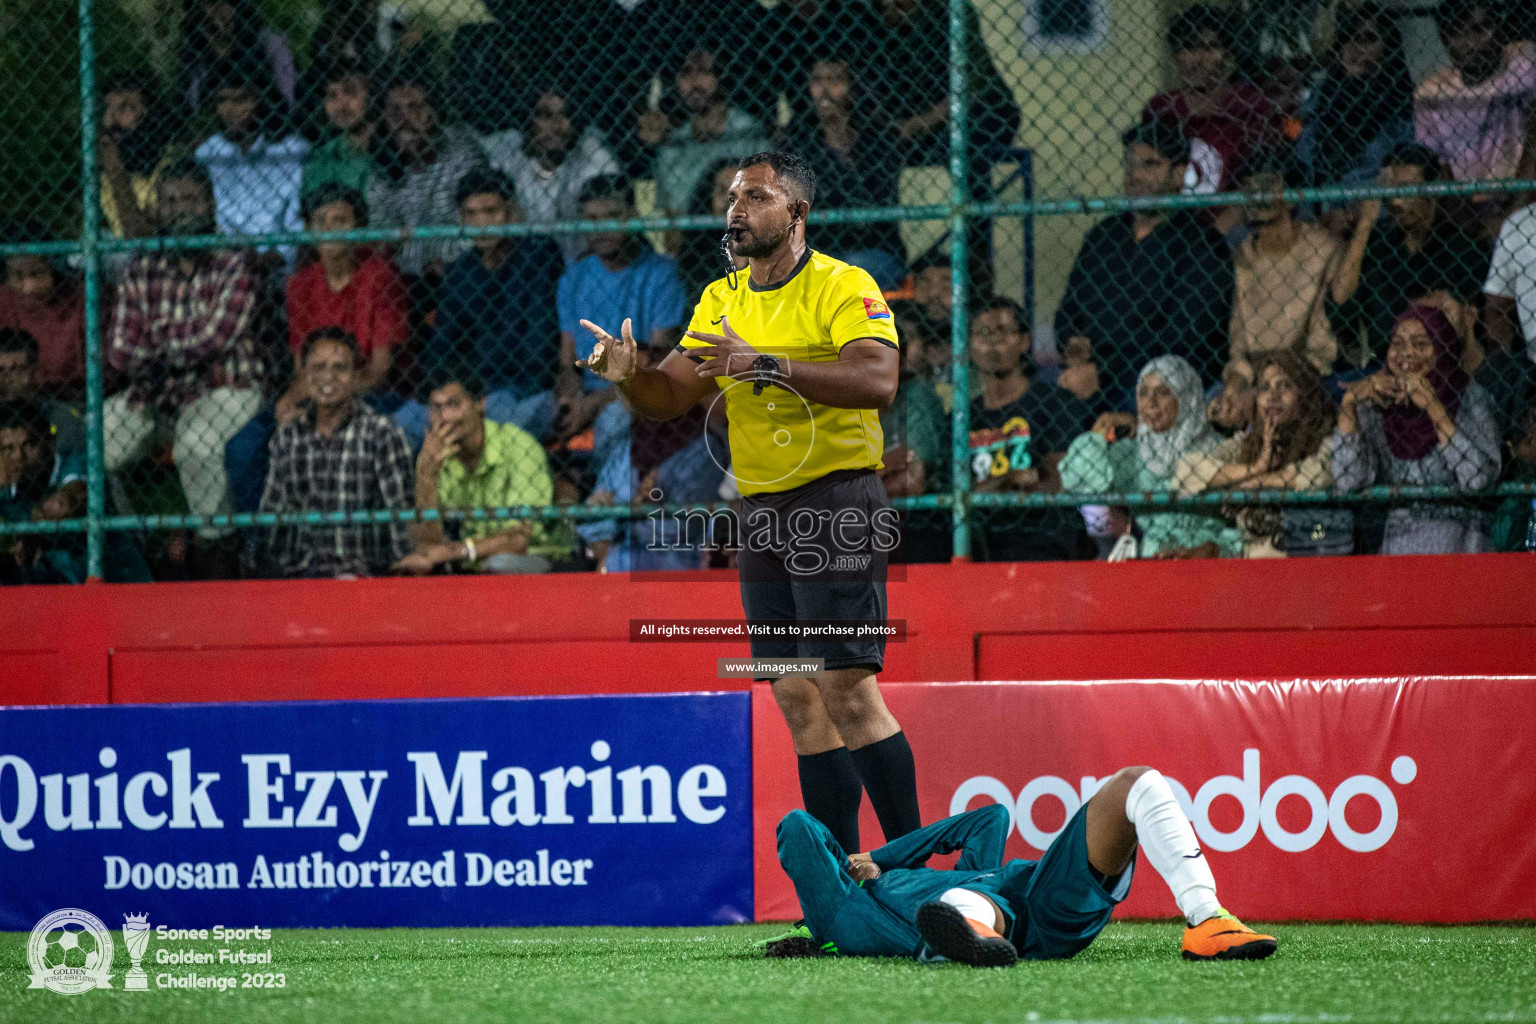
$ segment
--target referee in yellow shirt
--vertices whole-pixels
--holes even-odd
[[[895,518],[877,474],[884,445],[879,413],[892,405],[898,386],[898,342],[892,315],[869,273],[808,248],[805,221],[815,196],[815,176],[803,158],[784,152],[763,152],[742,160],[729,192],[727,245],[733,268],[744,258],[748,269],[713,282],[704,292],[683,342],[655,368],[640,368],[628,320],[616,338],[583,319],[598,341],[584,366],[611,380],[638,414],[657,420],[676,418],[709,396],[723,397],[728,417],[732,470],[743,498],[738,562],[743,605],[747,621],[886,620],[885,577],[888,553],[896,544]],[[759,659],[824,659],[822,675],[773,677],[773,693],[792,733],[805,809],[826,825],[846,852],[860,851],[857,819],[862,790],[868,794],[888,842],[920,826],[912,751],[877,687],[876,674],[883,666],[884,639],[876,638],[752,639],[752,656]]]

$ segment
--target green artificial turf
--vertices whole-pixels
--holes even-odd
[[[148,967],[151,991],[133,993],[120,989],[126,958],[119,942],[112,989],[68,997],[27,989],[26,934],[0,932],[0,1021],[284,1022],[479,1022],[568,1021],[582,1024],[668,1022],[1049,1022],[1053,1021],[1338,1024],[1346,1022],[1536,1022],[1536,927],[1274,926],[1280,952],[1261,963],[1187,963],[1178,958],[1180,931],[1174,924],[1116,924],[1076,959],[993,970],[857,959],[766,961],[750,949],[751,942],[779,930],[768,926],[676,929],[427,929],[275,931],[272,968],[287,976],[283,989],[187,992],[154,990],[157,971],[239,974],[234,968]],[[212,950],[217,942],[163,944]]]

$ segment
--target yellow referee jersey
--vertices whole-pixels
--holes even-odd
[[[728,317],[731,328],[761,353],[785,360],[816,362],[836,361],[844,344],[866,337],[897,347],[898,341],[893,316],[868,272],[809,249],[787,281],[764,289],[753,285],[746,269],[737,274],[735,290],[723,278],[706,287],[688,330],[720,335],[722,317]],[[883,438],[878,411],[833,408],[804,400],[796,392],[792,366],[782,387],[771,386],[754,396],[752,382],[716,377],[728,415],[732,468],[742,494],[777,492],[800,486],[838,469],[880,469]],[[706,344],[685,336],[679,347],[686,351]],[[732,374],[750,369],[730,366]]]

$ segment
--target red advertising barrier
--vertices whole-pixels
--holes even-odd
[[[1121,766],[1151,764],[1171,780],[1211,862],[1223,903],[1236,914],[1262,920],[1382,920],[1444,923],[1536,918],[1536,770],[1536,677],[1454,677],[1271,682],[1243,681],[891,684],[881,688],[914,747],[924,822],[992,801],[1009,806],[1015,820],[1006,856],[1036,858],[1076,807]],[[753,699],[756,916],[764,921],[799,917],[798,903],[775,858],[774,826],[800,802],[790,738],[766,685],[757,685]],[[1160,877],[1143,861],[1120,916],[1167,918],[1178,912]],[[881,833],[866,800],[861,827],[865,849],[879,845]]]
[[[740,619],[741,607],[736,573],[715,570],[636,576],[571,573],[541,575],[0,587],[0,705],[141,703],[662,692],[748,688],[748,681],[717,678],[717,658],[748,655],[746,642],[724,638],[664,644],[630,642],[633,621],[675,618]],[[887,647],[884,681],[1296,678],[1527,674],[1536,670],[1536,602],[1531,601],[1533,555],[1503,555],[915,565],[889,587],[890,616],[907,623],[910,640]]]

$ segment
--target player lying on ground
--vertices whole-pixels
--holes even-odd
[[[1163,775],[1147,767],[1120,770],[1076,813],[1039,861],[1001,860],[1011,821],[1007,808],[996,804],[960,814],[912,832],[871,852],[847,856],[823,825],[804,811],[791,811],[778,826],[778,855],[795,887],[810,935],[773,943],[769,956],[842,955],[912,957],[924,962],[942,958],[978,966],[1010,966],[1020,959],[1071,958],[1092,943],[1130,887],[1138,844],[1169,886],[1187,922],[1182,948],[1185,959],[1261,959],[1276,951],[1276,939],[1255,933],[1219,906],[1212,873],[1189,822]],[[930,855],[963,851],[953,871],[924,868]]]

